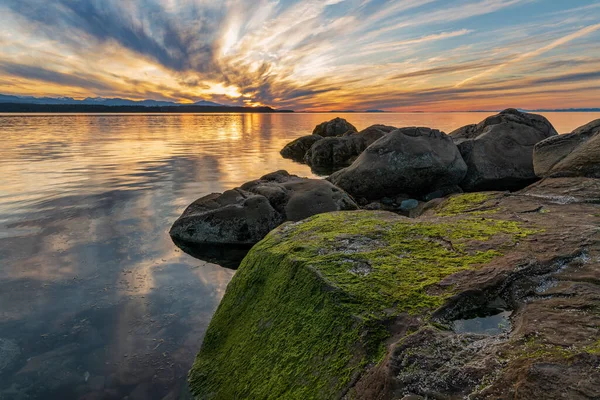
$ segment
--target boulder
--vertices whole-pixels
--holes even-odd
[[[465,191],[496,190],[514,190],[522,188],[537,180],[533,165],[533,148],[535,144],[549,137],[557,135],[556,131],[547,119],[539,115],[520,112],[514,109],[507,109],[496,115],[487,118],[478,124],[465,126],[450,133],[458,147],[462,156],[468,167],[467,175],[460,185]]]
[[[305,162],[312,167],[317,169],[322,168],[331,168],[347,166],[351,164],[365,149],[377,140],[396,128],[382,125],[373,125],[360,132],[347,132],[341,137],[332,137],[326,138],[313,144],[311,148],[306,153],[305,158]]]
[[[600,118],[576,129],[570,134],[554,136],[536,144],[534,149],[533,159],[535,172],[538,177],[557,176],[577,176],[600,177]]]
[[[313,135],[318,135],[324,137],[330,137],[341,136],[348,132],[357,132],[357,129],[345,119],[338,117],[329,121],[323,122],[315,127],[313,131]]]
[[[280,152],[281,156],[285,158],[294,160],[299,162],[303,162],[306,154],[309,149],[317,142],[323,139],[323,137],[319,135],[307,135],[299,138],[287,144]]]
[[[428,128],[411,127],[398,129],[386,135],[375,142],[364,151],[351,166],[335,173],[327,179],[356,198],[374,200],[386,197],[394,197],[401,193],[420,198],[440,187],[455,185],[462,181],[468,169],[451,137],[442,132]]]
[[[176,244],[185,243],[188,247],[190,243],[206,244],[253,244],[259,241],[270,231],[285,221],[297,221],[315,214],[333,211],[358,209],[357,205],[346,193],[325,180],[301,178],[283,171],[277,171],[245,184],[238,188],[221,193],[213,193],[197,200],[189,206],[172,226],[170,233]]]
[[[564,205],[552,201],[560,184],[537,185],[535,198],[526,190],[516,195],[504,192],[470,193],[449,197],[416,220],[381,211],[358,211],[321,214],[299,222],[283,224],[254,246],[233,278],[208,328],[189,376],[190,389],[197,398],[364,399],[569,399],[580,400],[600,398],[600,314],[596,306],[600,297],[600,243],[598,236],[600,205],[582,201]],[[561,178],[580,188],[579,195],[597,196],[597,178]]]

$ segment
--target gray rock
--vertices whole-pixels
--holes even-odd
[[[400,194],[405,194],[419,198],[439,187],[458,184],[465,176],[467,168],[456,146],[450,137],[442,132],[428,128],[421,128],[411,127],[396,130],[379,139],[365,150],[351,166],[335,173],[328,178],[331,182],[340,187],[356,198],[363,198],[371,200],[379,199],[386,196],[395,197]]]
[[[461,154],[468,167],[468,171],[464,180],[460,185],[465,191],[490,190],[513,190],[523,188],[537,179],[533,166],[533,148],[535,144],[549,137],[557,135],[556,131],[547,119],[539,115],[520,112],[514,109],[507,109],[496,115],[487,118],[477,125],[469,125],[458,129],[450,134],[458,146]]]
[[[343,137],[330,137],[314,143],[310,149],[306,152],[305,158],[305,162],[313,168],[326,168],[346,166],[350,165],[366,148],[389,132],[397,128],[383,125],[373,125],[358,133],[351,131],[345,133]]]
[[[401,202],[400,206],[400,210],[405,211],[409,211],[414,209],[418,207],[419,205],[419,201],[414,199],[409,199]]]
[[[595,177],[600,177],[600,143],[598,137],[600,137],[600,118],[576,129],[570,134],[555,136],[538,143],[534,148],[533,160],[535,173],[540,177],[580,176]]]
[[[171,228],[170,234],[174,239],[192,243],[250,244],[258,242],[273,228],[284,222],[283,216],[274,209],[266,197],[238,189],[232,189],[221,194],[214,193],[197,200],[189,206]]]
[[[317,142],[323,139],[323,137],[319,135],[308,135],[299,138],[287,144],[280,152],[283,158],[291,159],[296,161],[303,162],[306,154],[309,149]]]
[[[344,210],[353,210],[358,208],[354,201],[344,192],[325,180],[301,178],[283,171],[277,171],[245,184],[240,187],[220,194],[215,193],[199,199],[190,205],[173,225],[170,231],[171,237],[177,242],[205,244],[253,244],[261,240],[273,229],[285,221],[297,221],[319,213]]]
[[[357,132],[357,129],[345,119],[337,117],[337,118],[322,123],[316,126],[313,131],[313,135],[319,135],[323,137],[328,137],[341,136],[348,132]]]

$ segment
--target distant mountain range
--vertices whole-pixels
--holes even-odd
[[[225,105],[208,101],[202,100],[192,104],[185,104],[167,101],[145,100],[138,101],[119,98],[88,97],[82,100],[77,100],[70,97],[42,97],[24,96],[6,95],[0,94],[0,103],[36,104],[43,105],[90,105],[113,106],[132,106],[155,107],[188,106],[217,107],[228,107]]]

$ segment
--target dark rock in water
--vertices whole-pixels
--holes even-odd
[[[358,207],[350,196],[339,188],[324,180],[303,178],[294,175],[290,175],[285,171],[277,171],[245,184],[240,188],[266,197],[273,206],[283,217],[287,221],[298,221],[316,214],[344,210],[356,210]]]
[[[461,154],[469,169],[464,180],[460,185],[465,191],[496,190],[515,190],[523,188],[537,180],[533,165],[533,148],[535,144],[549,137],[557,135],[556,131],[547,119],[539,115],[520,112],[514,109],[508,109],[488,118],[476,125],[469,125],[456,130],[450,134],[458,146]]]
[[[600,295],[600,205],[590,200],[599,197],[600,178],[548,178],[516,194],[503,192],[467,193],[430,201],[428,211],[416,220],[381,211],[358,211],[321,214],[299,222],[282,224],[251,250],[231,282],[211,322],[189,376],[191,390],[197,398],[368,399],[519,399],[523,400],[558,399],[590,400],[600,398],[600,313],[597,306]],[[556,201],[564,196],[571,198],[568,203]]]
[[[540,177],[557,176],[575,176],[600,177],[600,118],[576,129],[572,133],[564,135],[554,136],[536,144],[533,157],[534,167],[535,173]]]
[[[348,132],[342,137],[329,137],[317,142],[306,152],[305,159],[306,163],[317,170],[325,168],[348,166],[369,146],[377,140],[396,128],[383,125],[374,125],[358,133],[352,131]]]
[[[318,135],[308,135],[299,138],[287,144],[279,153],[285,158],[294,160],[299,162],[303,162],[307,151],[317,142],[323,139],[323,137]]]
[[[364,198],[374,200],[387,196],[392,197],[402,193],[419,198],[443,186],[455,185],[462,181],[466,173],[467,168],[456,146],[450,137],[442,132],[428,128],[419,128],[412,127],[398,129],[386,135],[375,142],[364,151],[351,166],[335,173],[328,178],[331,182],[340,187],[356,198]]]
[[[316,214],[333,211],[358,209],[357,204],[344,192],[325,180],[301,178],[283,171],[279,171],[264,176],[257,180],[246,183],[239,188],[227,191],[221,194],[217,193],[209,195],[197,200],[189,206],[171,228],[170,234],[176,243],[183,243],[185,252],[193,253],[203,249],[191,249],[194,244],[209,245],[216,244],[227,245],[231,244],[242,245],[254,244],[259,241],[270,231],[285,221],[297,221]]]
[[[232,189],[221,194],[214,193],[197,200],[189,206],[171,228],[170,235],[175,239],[190,243],[248,244],[252,244],[258,242],[272,229],[285,221],[284,216],[274,208],[266,197],[239,189]]]
[[[323,137],[328,137],[341,136],[348,132],[357,132],[357,129],[345,119],[337,117],[337,118],[322,123],[316,126],[313,131],[313,135],[319,135]]]

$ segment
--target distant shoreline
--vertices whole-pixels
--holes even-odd
[[[293,113],[293,110],[276,110],[270,107],[248,107],[226,106],[185,106],[181,105],[175,106],[119,106],[56,104],[49,105],[43,104],[5,103],[0,103],[0,112],[5,113],[141,113],[170,113],[174,114],[181,113]]]

